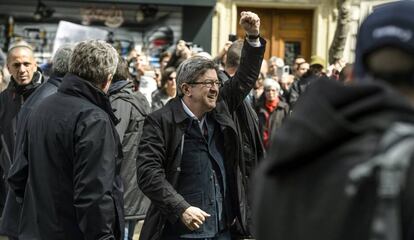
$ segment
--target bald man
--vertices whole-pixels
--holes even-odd
[[[32,48],[28,44],[20,43],[11,47],[7,54],[7,68],[11,75],[10,82],[6,90],[0,93],[0,176],[7,176],[8,171],[13,159],[13,151],[15,139],[14,135],[16,131],[15,127],[17,121],[16,117],[22,105],[30,95],[40,84],[42,77],[41,73],[37,71],[37,65]],[[4,179],[0,179],[0,210],[2,211],[6,194],[6,188]]]

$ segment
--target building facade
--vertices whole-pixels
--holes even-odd
[[[244,34],[238,26],[238,19],[241,11],[250,10],[260,14],[261,20],[261,29],[262,35],[268,42],[268,47],[265,54],[266,59],[275,56],[284,58],[286,63],[290,63],[296,55],[300,55],[309,61],[311,55],[317,55],[328,61],[329,48],[333,39],[339,15],[337,5],[337,0],[257,0],[253,1],[249,0],[217,0],[213,21],[212,44],[212,52],[218,52],[227,40],[229,34],[235,34],[240,38]],[[360,22],[377,6],[390,1],[388,0],[348,0],[351,14],[349,27],[343,59],[352,63],[354,59],[355,39]]]

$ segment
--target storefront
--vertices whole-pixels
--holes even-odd
[[[153,55],[173,44],[180,39],[195,43],[207,52],[211,51],[212,20],[216,0],[194,0],[190,1],[182,0],[127,0],[115,1],[97,0],[75,1],[58,0],[50,1],[43,0],[39,1],[14,0],[12,1],[0,1],[0,46],[5,52],[11,43],[20,39],[27,41],[35,47],[36,55],[40,62],[46,62],[51,56],[55,47],[56,34],[64,32],[63,38],[75,38],[79,34],[83,35],[82,31],[78,32],[78,25],[80,30],[84,26],[95,29],[99,32],[103,31],[106,36],[106,40],[111,41],[123,56],[130,48],[137,48],[147,51]],[[60,21],[65,21],[66,26],[73,26],[73,28],[58,29]]]
[[[107,31],[108,38],[123,54],[133,46],[147,51],[152,55],[156,55],[160,50],[180,39],[194,43],[213,55],[217,54],[228,39],[229,34],[236,34],[242,38],[244,33],[240,28],[238,22],[241,11],[248,10],[258,12],[262,20],[262,34],[268,41],[265,57],[276,56],[284,58],[289,62],[295,55],[301,55],[309,59],[311,55],[317,55],[328,60],[329,48],[335,32],[338,15],[337,0],[190,0],[94,0],[76,1],[56,0],[50,1],[22,0],[4,1],[0,2],[0,48],[6,50],[9,43],[21,38],[33,44],[36,48],[37,57],[43,62],[50,58],[53,51],[58,24],[62,20]],[[344,59],[351,62],[354,58],[355,40],[358,27],[362,19],[378,5],[391,0],[348,0],[351,8],[350,26],[344,52]]]

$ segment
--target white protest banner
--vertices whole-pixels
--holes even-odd
[[[65,21],[60,21],[57,30],[53,48],[53,54],[61,46],[65,44],[73,44],[80,41],[94,39],[103,40],[107,40],[108,31],[93,27],[80,25]]]

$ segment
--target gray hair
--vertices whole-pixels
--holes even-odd
[[[211,60],[204,57],[191,57],[180,64],[177,70],[177,79],[176,77],[177,85],[177,90],[178,96],[182,96],[183,94],[181,90],[183,84],[186,83],[193,83],[197,81],[200,77],[201,76],[206,73],[206,71],[210,69],[214,69],[217,73],[218,71],[218,66]]]
[[[82,78],[96,85],[102,84],[108,79],[109,75],[113,76],[116,70],[118,62],[118,54],[116,50],[109,44],[104,41],[100,40],[86,40],[78,43],[75,47],[72,54],[69,64],[69,72]]]
[[[275,80],[271,78],[266,78],[263,83],[264,89],[274,88],[275,89],[278,91],[280,91],[281,88],[279,83]]]
[[[270,64],[275,63],[277,67],[283,67],[285,64],[283,59],[281,58],[275,57],[277,56],[272,56],[269,60],[269,62]]]
[[[60,77],[62,77],[68,72],[69,66],[69,62],[73,51],[73,47],[74,46],[66,44],[68,45],[64,45],[59,48],[58,48],[53,57],[52,62],[52,73]]]

